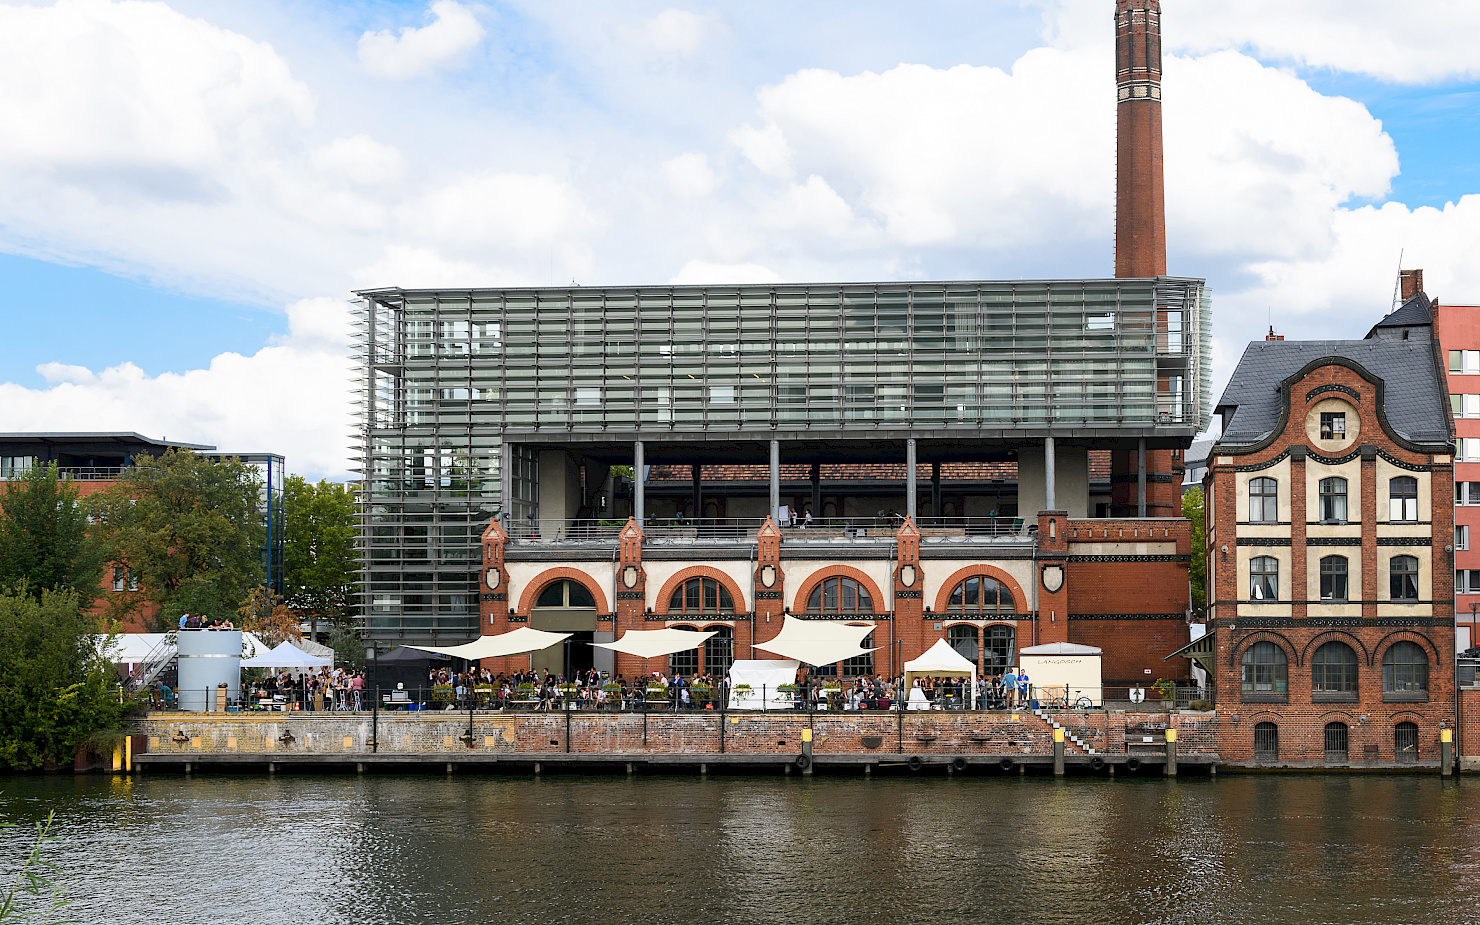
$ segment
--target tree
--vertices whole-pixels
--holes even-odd
[[[61,478],[56,464],[32,467],[19,478],[0,483],[0,590],[24,585],[34,597],[45,591],[71,589],[87,605],[99,594],[99,580],[108,558],[104,546],[89,534],[86,512],[72,483]]]
[[[249,593],[245,603],[236,610],[239,629],[256,634],[264,643],[274,647],[285,641],[301,642],[302,635],[298,620],[283,602],[282,598],[264,585],[259,585]]]
[[[1202,488],[1191,488],[1182,497],[1182,514],[1190,521],[1191,551],[1189,574],[1191,608],[1194,619],[1202,620],[1206,612],[1206,590],[1205,507]]]
[[[94,531],[107,546],[114,560],[131,568],[140,585],[140,595],[116,595],[114,617],[137,611],[145,600],[159,605],[155,629],[165,628],[186,612],[220,617],[246,601],[250,589],[262,581],[265,569],[261,559],[265,532],[259,500],[261,484],[256,468],[236,460],[212,461],[189,451],[171,450],[158,457],[138,456],[116,484],[86,499],[95,520]]]
[[[0,766],[18,771],[72,762],[78,746],[97,733],[119,727],[123,710],[111,666],[99,649],[96,618],[83,610],[81,598],[73,591],[42,591],[38,598],[23,587],[0,594]]]
[[[358,569],[354,491],[352,487],[324,480],[314,484],[299,476],[289,475],[284,484],[285,538],[285,563],[287,602],[294,611],[311,623],[314,633],[320,620],[341,625],[353,616],[353,598]]]

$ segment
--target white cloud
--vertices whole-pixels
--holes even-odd
[[[403,79],[425,75],[439,68],[456,66],[480,43],[486,34],[482,25],[470,10],[454,0],[435,0],[428,9],[434,20],[421,28],[403,27],[397,35],[389,30],[364,33],[359,40],[358,55],[361,64],[373,75],[394,79]]]
[[[311,156],[315,166],[327,173],[339,175],[357,184],[368,185],[383,184],[400,178],[404,174],[405,163],[400,151],[394,147],[380,143],[363,134],[341,138],[313,151]]]
[[[716,177],[709,165],[707,156],[702,153],[691,152],[679,155],[663,163],[663,170],[670,187],[680,196],[686,198],[701,198],[707,196],[714,191],[716,184]]]
[[[721,263],[695,259],[685,264],[677,275],[668,281],[675,285],[730,284],[757,284],[780,283],[785,281],[779,274],[764,266],[753,263]]]
[[[568,183],[551,175],[499,173],[468,176],[436,190],[404,209],[403,221],[417,233],[444,246],[451,253],[485,252],[490,247],[532,248],[567,244],[573,236],[594,226],[596,221],[575,189]]]
[[[95,380],[94,374],[88,368],[81,366],[64,364],[54,361],[41,364],[36,367],[37,372],[48,382],[90,382]]]
[[[288,307],[289,335],[249,356],[228,352],[215,357],[208,368],[150,376],[130,362],[97,372],[45,363],[42,373],[56,384],[40,389],[0,383],[0,430],[17,431],[133,431],[152,436],[215,445],[226,451],[282,452],[291,470],[316,476],[346,477],[351,375],[348,305],[341,299],[322,298],[298,302]]]
[[[811,231],[832,235],[841,235],[849,232],[854,216],[851,207],[823,178],[813,174],[804,182],[790,184],[783,193],[770,203],[763,211],[765,220],[776,227]]]
[[[767,124],[758,129],[750,125],[744,125],[734,130],[730,135],[730,140],[755,167],[766,175],[783,178],[790,177],[794,171],[790,162],[791,152],[785,136],[781,129],[775,124]]]
[[[714,14],[703,16],[684,10],[666,9],[654,16],[635,25],[619,26],[618,33],[622,39],[643,53],[662,59],[691,59],[696,56],[707,35],[717,27],[718,21]]]

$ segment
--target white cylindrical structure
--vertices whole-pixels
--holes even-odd
[[[178,632],[178,671],[177,694],[180,710],[202,712],[216,709],[216,691],[221,684],[227,685],[227,701],[232,702],[240,698],[240,667],[242,647],[242,632],[235,630],[183,630]]]

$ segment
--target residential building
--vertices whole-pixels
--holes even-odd
[[[1480,306],[1441,304],[1436,300],[1426,306],[1433,315],[1434,327],[1446,365],[1450,406],[1456,433],[1454,554],[1456,604],[1456,647],[1462,652],[1480,643],[1477,614],[1480,610]],[[1402,296],[1405,304],[1416,297],[1428,301],[1422,292],[1422,270],[1410,270],[1402,274]]]

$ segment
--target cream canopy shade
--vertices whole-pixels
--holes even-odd
[[[829,621],[804,620],[788,615],[781,632],[769,642],[755,644],[755,648],[814,666],[825,665],[867,654],[881,647],[864,648],[861,642],[874,630],[873,626],[857,626]]]
[[[482,637],[472,642],[453,647],[405,646],[410,648],[437,653],[470,660],[517,655],[545,649],[557,644],[570,637],[572,633],[555,633],[535,630],[527,627],[522,627],[507,633]]]
[[[621,639],[613,642],[596,642],[591,645],[643,658],[653,658],[698,648],[705,640],[716,635],[715,631],[696,632],[672,628],[644,631],[630,630],[623,635]]]

